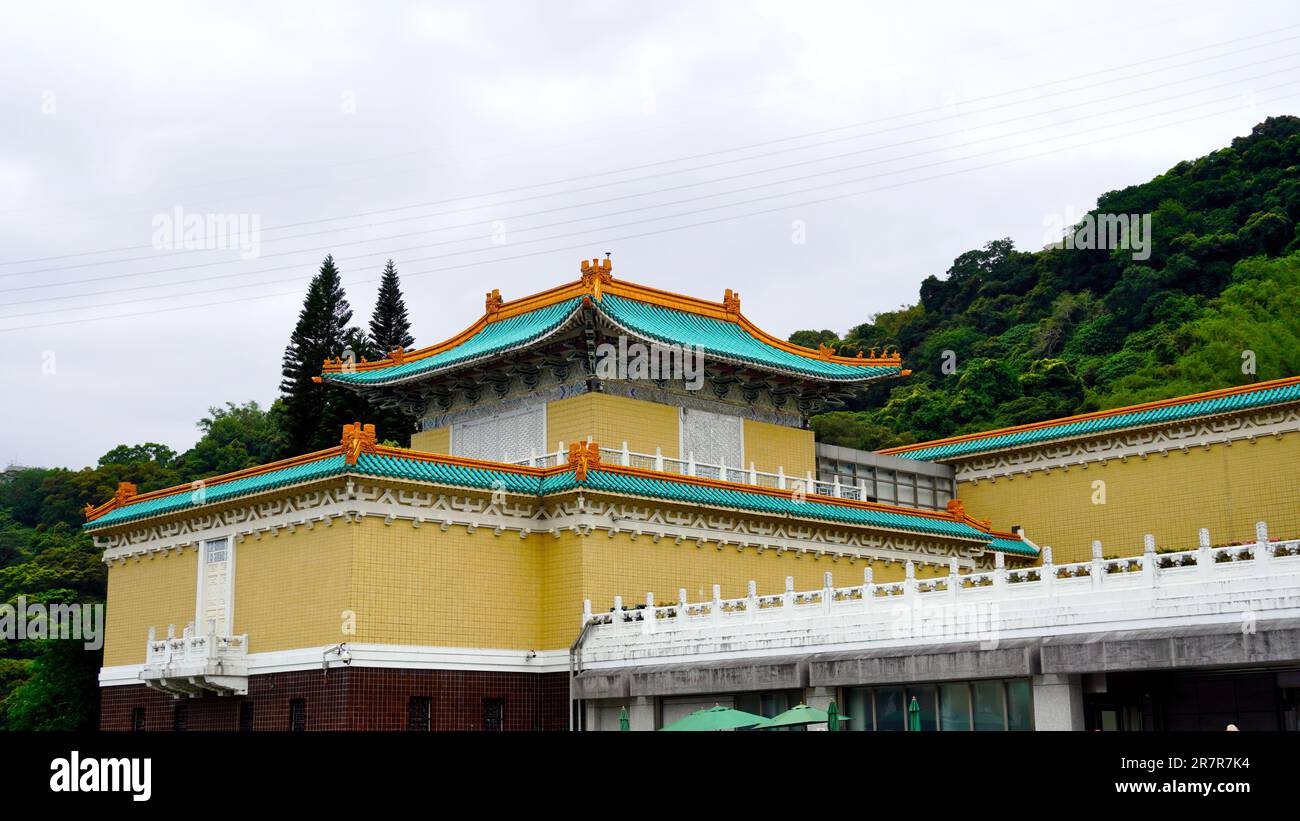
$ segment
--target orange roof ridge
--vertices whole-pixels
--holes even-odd
[[[411,351],[398,350],[389,353],[385,359],[345,364],[340,360],[326,361],[321,373],[338,373],[346,368],[357,371],[376,370],[427,358],[459,346],[491,323],[511,318],[578,297],[592,297],[598,302],[606,293],[662,307],[737,324],[748,333],[773,347],[808,358],[855,366],[898,366],[902,358],[896,348],[891,354],[885,345],[876,356],[876,348],[870,348],[871,356],[841,356],[825,346],[818,350],[799,346],[774,336],[759,328],[741,313],[739,294],[727,288],[722,301],[716,302],[613,278],[611,263],[606,259],[582,262],[582,275],[580,279],[513,300],[505,301],[497,288],[487,293],[484,314],[465,330],[444,341]]]
[[[1241,386],[1220,389],[1115,408],[968,434],[878,450],[877,453],[888,455],[967,441],[982,439],[1068,424],[1095,419],[1140,412],[1280,387],[1286,387],[1300,382],[1300,375]]]

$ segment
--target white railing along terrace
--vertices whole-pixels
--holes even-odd
[[[180,637],[175,636],[175,625],[169,626],[167,638],[157,639],[155,628],[149,627],[145,666],[161,674],[186,675],[218,663],[234,671],[242,669],[246,661],[248,642],[247,634],[232,636],[217,635],[215,631],[204,634],[197,633],[192,624],[185,627]]]
[[[601,460],[605,463],[671,473],[686,476],[721,480],[735,483],[852,500],[862,500],[870,497],[863,482],[856,485],[839,482],[838,478],[831,482],[817,480],[810,471],[802,477],[787,475],[781,467],[774,473],[756,470],[752,461],[748,467],[697,462],[692,452],[684,459],[665,456],[657,449],[655,455],[630,451],[625,445],[623,449],[600,447]],[[543,454],[532,453],[527,459],[511,460],[509,453],[504,461],[511,464],[538,467],[553,467],[564,463],[568,457],[562,441],[556,452]]]
[[[906,562],[904,580],[876,584],[867,565],[862,585],[834,588],[829,571],[822,589],[798,592],[788,576],[784,593],[759,596],[752,580],[745,598],[722,599],[715,584],[712,601],[688,602],[683,588],[675,604],[658,604],[649,592],[643,605],[627,608],[618,596],[611,611],[596,614],[587,600],[581,622],[593,626],[582,652],[589,662],[615,663],[641,657],[649,662],[668,656],[715,652],[730,653],[888,640],[963,640],[961,625],[926,636],[899,630],[899,610],[927,611],[934,617],[980,620],[982,631],[1005,635],[1082,631],[1088,625],[1104,625],[1110,629],[1150,624],[1162,620],[1188,624],[1239,618],[1300,614],[1300,539],[1269,541],[1264,522],[1256,525],[1256,542],[1242,545],[1211,546],[1208,530],[1202,529],[1197,549],[1157,553],[1154,537],[1146,536],[1143,555],[1104,559],[1099,542],[1094,542],[1092,560],[1058,565],[1052,562],[1051,548],[1043,548],[1042,566],[1007,570],[1002,553],[997,553],[993,570],[960,574],[954,560],[947,576],[917,580],[913,563]]]

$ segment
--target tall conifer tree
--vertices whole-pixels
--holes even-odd
[[[335,444],[340,431],[333,426],[343,409],[330,406],[338,389],[313,382],[311,377],[320,376],[324,360],[342,355],[353,312],[344,293],[340,274],[331,255],[328,255],[310,284],[297,323],[283,357],[281,392],[284,400],[287,446],[290,453],[302,453]]]
[[[369,325],[371,342],[380,355],[384,355],[399,347],[409,350],[414,345],[414,339],[410,332],[410,324],[397,273],[393,261],[389,259],[383,272],[377,302]]]

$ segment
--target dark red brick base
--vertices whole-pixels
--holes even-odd
[[[568,729],[568,673],[529,673],[350,668],[332,668],[327,675],[320,670],[250,676],[248,696],[175,698],[140,685],[101,688],[100,730],[130,731],[141,718],[144,729],[152,731],[173,729],[235,731],[241,729],[241,710],[254,731],[282,731],[291,729],[291,701],[302,700],[302,722],[306,730],[407,730],[413,697],[429,699],[429,728],[433,730],[482,730],[499,708],[501,729],[519,731],[555,731]]]

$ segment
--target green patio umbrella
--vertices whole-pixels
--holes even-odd
[[[829,722],[832,712],[818,709],[804,704],[801,704],[776,716],[762,721],[754,729],[765,729],[788,726],[796,726]],[[847,719],[846,715],[838,718]],[[833,711],[834,705],[832,701],[831,707]]]
[[[625,706],[620,709],[619,720],[619,731],[630,731],[630,722],[628,712],[626,706]]]
[[[661,731],[706,731],[736,729],[754,726],[764,721],[763,717],[742,711],[715,705],[714,707],[694,712],[671,724],[661,728]]]
[[[918,702],[914,695],[908,707],[908,718],[909,724],[908,729],[911,731],[921,731],[921,710]]]
[[[830,731],[840,731],[840,720],[846,720],[850,717],[840,715],[836,703],[832,700],[829,704],[827,710],[827,729]]]

